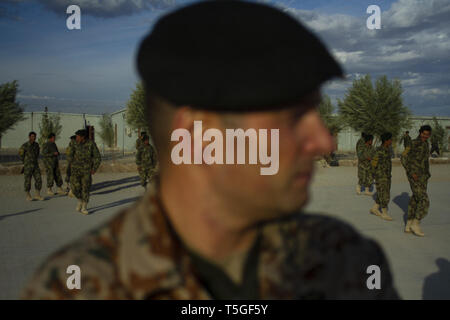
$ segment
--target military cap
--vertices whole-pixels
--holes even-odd
[[[79,129],[81,130],[77,130],[75,134],[79,136],[86,137],[87,137],[87,130],[83,129]]]
[[[71,140],[76,139],[76,135],[72,135],[70,138]]]
[[[318,38],[298,21],[289,15],[268,5],[232,0],[226,1],[206,1],[188,5],[161,18],[155,25],[152,32],[142,40],[137,57],[137,68],[147,91],[159,95],[177,106],[188,105],[195,108],[218,111],[250,111],[266,109],[274,109],[300,101],[305,95],[319,88],[322,83],[334,77],[342,77],[343,73],[342,69]]]

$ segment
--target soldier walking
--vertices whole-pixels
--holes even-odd
[[[425,125],[420,128],[418,137],[412,141],[411,148],[406,156],[406,172],[413,195],[410,199],[408,207],[408,215],[405,232],[409,233],[412,232],[418,236],[425,236],[420,227],[420,221],[427,215],[429,207],[429,199],[427,193],[427,186],[428,180],[431,176],[429,169],[429,145],[427,140],[430,138],[432,130],[429,125]]]
[[[65,181],[67,185],[66,191],[68,192],[68,196],[73,198],[74,196],[70,188],[71,165],[71,163],[69,160],[69,157],[71,150],[76,142],[76,135],[74,135],[70,137],[70,141],[68,146],[65,151],[66,155],[67,164],[66,171],[66,176]]]
[[[360,176],[360,186],[364,186],[365,190],[364,194],[370,196],[374,193],[369,190],[373,184],[373,170],[371,165],[371,161],[374,155],[374,149],[372,145],[373,143],[373,135],[365,134],[364,140],[364,144],[360,147],[358,157],[359,158],[358,165],[358,169]]]
[[[141,185],[146,189],[147,182],[151,180],[153,173],[153,169],[155,168],[156,160],[155,152],[152,146],[149,142],[149,136],[147,135],[142,136],[143,143],[138,150],[136,156],[136,163],[138,168],[139,176],[140,174]]]
[[[78,200],[78,204],[76,210],[84,214],[88,214],[87,208],[87,204],[89,200],[89,194],[92,181],[92,176],[97,170],[101,162],[101,155],[95,143],[88,139],[88,133],[85,129],[76,131],[76,142],[70,150],[69,161],[71,164],[71,174],[70,178],[71,190]]]
[[[19,150],[19,155],[24,165],[23,169],[24,177],[24,187],[26,194],[26,200],[31,201],[32,199],[30,194],[31,186],[31,178],[34,177],[35,183],[35,191],[36,193],[34,198],[38,200],[45,200],[40,196],[40,191],[42,187],[42,181],[41,174],[38,161],[40,150],[39,145],[36,141],[36,132],[29,132],[29,141],[24,143]]]
[[[361,186],[364,184],[363,169],[361,166],[361,159],[365,142],[365,139],[366,133],[362,132],[361,137],[357,142],[356,147],[356,153],[358,160],[358,183],[356,189],[357,194],[360,195],[361,193]]]
[[[390,149],[392,142],[392,133],[385,133],[381,135],[382,145],[377,148],[375,155],[372,161],[372,165],[374,172],[377,193],[376,196],[375,205],[371,208],[370,212],[377,216],[381,217],[383,219],[390,221],[392,220],[387,211],[387,207],[390,200],[391,176],[392,165]],[[381,207],[381,213],[379,212]]]
[[[48,141],[44,144],[42,153],[43,155],[43,161],[46,169],[47,181],[47,195],[54,195],[52,188],[55,181],[58,189],[58,194],[66,194],[62,188],[63,182],[59,166],[59,156],[60,154],[55,141],[56,138],[54,133],[50,133],[48,137]]]

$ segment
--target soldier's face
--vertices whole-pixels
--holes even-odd
[[[29,137],[29,141],[32,143],[34,143],[36,139],[36,136],[34,135],[30,135]]]
[[[430,138],[431,134],[431,132],[429,131],[424,131],[420,133],[420,137],[422,141],[426,141]]]
[[[53,137],[48,140],[53,143],[55,142],[55,137]]]
[[[78,135],[76,135],[76,139],[75,137],[77,143],[81,143],[82,141],[82,137]]]
[[[226,198],[241,204],[244,208],[248,207],[250,212],[254,212],[255,216],[246,218],[254,221],[259,219],[270,218],[286,213],[301,209],[307,202],[309,197],[309,188],[313,175],[315,157],[334,151],[334,140],[321,120],[316,108],[320,100],[320,94],[306,104],[279,111],[263,112],[253,112],[240,116],[240,122],[238,128],[246,129],[253,128],[258,132],[259,129],[268,129],[267,139],[270,143],[270,129],[279,129],[279,171],[273,175],[260,175],[261,164],[255,165],[248,164],[212,166],[210,170],[215,170],[214,175],[218,192],[226,196]],[[272,150],[269,143],[267,150]]]

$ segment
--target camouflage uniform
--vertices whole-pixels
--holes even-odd
[[[404,141],[403,142],[405,150],[407,147],[411,147],[412,141],[411,137],[409,135],[405,135],[400,142]]]
[[[75,143],[70,151],[69,160],[71,164],[71,175],[70,179],[71,189],[76,198],[81,200],[87,203],[89,200],[89,193],[92,181],[91,170],[96,171],[100,165],[101,161],[101,155],[94,141],[87,140],[83,143]]]
[[[55,180],[57,187],[62,187],[63,182],[60,171],[59,164],[59,152],[55,142],[48,142],[44,144],[42,152],[44,165],[45,165],[47,177],[47,187],[52,188]],[[58,155],[54,155],[55,152],[58,152]]]
[[[358,168],[361,186],[368,188],[372,185],[373,181],[373,170],[371,164],[371,160],[368,160],[368,158],[372,159],[374,155],[374,148],[370,145],[365,144],[360,148],[360,152],[358,156],[359,160],[358,161]]]
[[[421,220],[427,215],[429,207],[429,199],[427,193],[427,184],[428,180],[431,176],[429,169],[429,146],[428,141],[423,141],[418,137],[412,141],[411,149],[409,151],[406,156],[406,171],[410,186],[413,194],[408,205],[408,219],[416,219]],[[416,182],[412,176],[414,174],[418,175],[418,180]]]
[[[136,163],[139,169],[139,173],[141,181],[141,184],[144,188],[147,184],[147,181],[150,181],[153,174],[153,170],[156,164],[156,159],[155,152],[153,148],[150,144],[148,146],[144,143],[137,152],[136,157]]]
[[[363,138],[361,138],[357,141],[356,148],[356,153],[358,160],[358,185],[362,186],[364,183],[363,174],[363,170],[361,167],[360,162],[361,164],[360,160],[362,156],[362,151],[365,143]]]
[[[136,141],[136,149],[138,152],[144,143],[141,138],[138,138]]]
[[[75,140],[71,140],[68,146],[65,151],[66,155],[67,163],[66,172],[66,176],[65,181],[68,185],[70,181],[71,171],[71,161],[69,160],[71,151],[76,142]]]
[[[109,222],[99,227],[88,235],[58,251],[41,266],[23,293],[23,299],[210,299],[214,298],[199,278],[191,257],[177,236],[154,188],[132,207],[123,211]],[[299,213],[259,225],[259,243],[257,266],[258,299],[399,299],[393,284],[389,266],[381,247],[377,243],[362,236],[349,225],[333,218],[315,214],[311,215]],[[81,268],[81,290],[69,290],[66,286],[67,277],[66,268],[74,263]],[[367,289],[367,268],[372,264],[381,268],[381,290],[371,290]]]
[[[31,177],[34,177],[35,183],[35,189],[40,191],[42,187],[42,183],[41,172],[39,166],[38,160],[40,151],[39,144],[36,142],[33,143],[27,142],[20,147],[19,151],[19,155],[24,165],[24,191],[29,192],[31,188]]]
[[[374,169],[374,174],[376,186],[377,194],[376,199],[376,203],[382,208],[387,208],[390,199],[391,177],[392,165],[390,149],[385,147],[382,145],[376,149],[375,155],[372,161],[372,165]]]

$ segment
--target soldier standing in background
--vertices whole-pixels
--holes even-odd
[[[71,163],[69,160],[69,157],[71,150],[76,142],[76,135],[74,135],[70,137],[70,141],[68,146],[65,151],[66,155],[67,164],[66,171],[66,176],[65,181],[67,185],[66,191],[68,192],[68,196],[72,198],[75,196],[70,188],[71,165]]]
[[[429,145],[427,140],[430,138],[432,130],[429,125],[425,125],[420,128],[418,137],[412,141],[411,148],[406,155],[406,172],[410,185],[413,194],[410,199],[408,207],[408,216],[405,231],[408,233],[412,231],[416,236],[424,236],[424,234],[420,228],[420,221],[427,215],[429,207],[429,199],[427,193],[427,186],[428,180],[431,176],[429,169]]]
[[[137,138],[136,143],[136,150],[139,151],[139,150],[143,144],[143,138],[146,134],[146,132],[141,132],[140,136]]]
[[[70,151],[69,158],[71,165],[71,175],[70,179],[71,185],[71,190],[78,200],[78,204],[76,210],[84,214],[88,214],[87,208],[87,204],[89,200],[89,194],[92,181],[91,175],[95,174],[101,162],[101,155],[94,141],[88,140],[88,133],[85,129],[76,131],[76,142]]]
[[[400,139],[400,144],[402,141],[404,145],[404,149],[405,149],[411,146],[412,140],[410,136],[409,135],[409,131],[405,131],[405,133],[401,140]]]
[[[55,141],[56,138],[54,133],[50,133],[48,137],[48,141],[43,145],[42,156],[43,154],[43,161],[46,169],[47,181],[47,195],[52,195],[56,194],[51,190],[55,181],[58,189],[58,194],[66,194],[62,188],[63,182],[59,166],[59,158],[58,160],[60,154]]]
[[[141,185],[146,189],[147,181],[151,181],[153,174],[153,170],[156,164],[156,157],[155,152],[152,146],[149,142],[149,136],[147,135],[142,136],[143,143],[137,151],[136,158],[136,162],[141,181]]]
[[[361,193],[361,187],[364,183],[363,174],[363,170],[361,166],[361,162],[363,150],[365,142],[365,138],[366,134],[362,131],[361,138],[357,141],[356,148],[356,153],[358,160],[358,183],[356,189],[357,194],[360,195]]]
[[[364,186],[365,190],[364,194],[369,196],[373,195],[373,192],[370,192],[370,188],[373,184],[373,169],[371,165],[371,161],[374,155],[374,149],[372,145],[373,143],[373,135],[365,134],[363,146],[360,148],[359,163],[359,167],[361,178],[361,186]]]
[[[377,148],[375,155],[372,161],[372,165],[374,172],[377,193],[374,207],[370,208],[370,212],[386,220],[390,221],[393,219],[388,215],[387,208],[390,199],[391,177],[392,163],[390,149],[392,142],[392,133],[385,133],[381,135],[382,145]],[[381,213],[379,212],[381,207]]]
[[[42,181],[41,174],[38,161],[40,150],[39,145],[36,141],[36,132],[29,132],[29,141],[24,143],[19,150],[19,155],[24,165],[23,169],[24,175],[24,187],[26,194],[26,200],[31,201],[32,199],[30,194],[31,186],[31,178],[34,177],[35,183],[35,199],[40,200],[45,200],[40,196],[40,191],[42,187]]]

